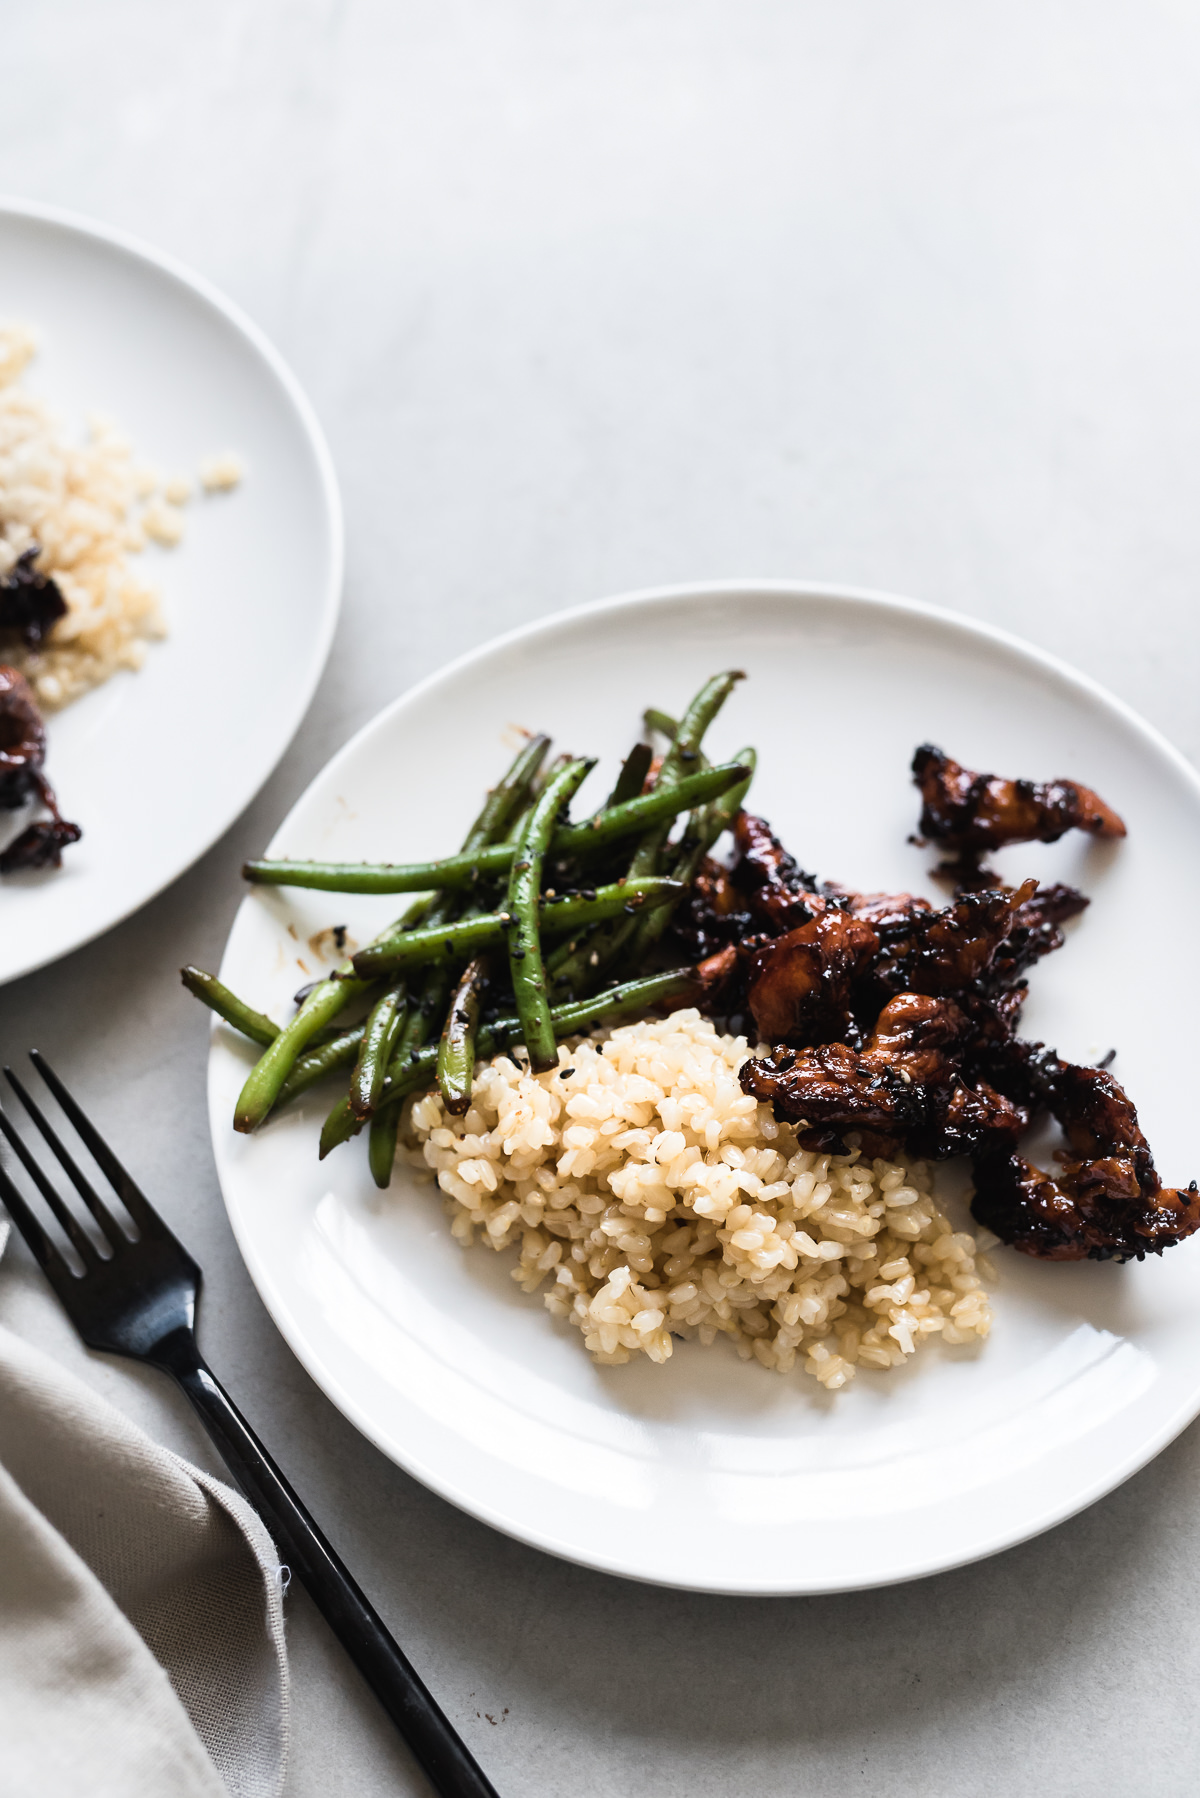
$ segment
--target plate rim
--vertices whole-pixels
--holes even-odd
[[[345,533],[344,508],[332,454],[315,410],[296,374],[262,328],[215,284],[169,252],[162,251],[135,234],[64,207],[0,192],[0,226],[6,218],[32,221],[118,252],[132,262],[145,264],[201,300],[243,338],[269,370],[291,408],[312,455],[329,533],[329,557],[322,579],[320,615],[312,665],[287,708],[287,732],[270,758],[239,785],[234,801],[223,811],[223,821],[177,866],[141,896],[55,950],[36,956],[7,972],[0,970],[0,988],[45,968],[93,942],[149,904],[198,862],[229,830],[270,779],[297,735],[327,664],[340,613],[345,571]]]
[[[215,1105],[216,1060],[221,1038],[219,1019],[210,1025],[207,1091],[214,1160],[223,1203],[238,1249],[260,1299],[287,1344],[316,1385],[354,1427],[393,1464],[463,1512],[516,1541],[574,1565],[641,1584],[722,1597],[773,1598],[828,1596],[905,1584],[980,1562],[1039,1536],[1100,1502],[1155,1459],[1200,1413],[1200,1381],[1192,1397],[1174,1409],[1154,1434],[1069,1500],[1051,1502],[1015,1531],[1001,1530],[970,1551],[945,1559],[935,1552],[900,1573],[854,1581],[806,1578],[803,1584],[722,1583],[656,1575],[622,1564],[617,1556],[565,1546],[538,1525],[516,1527],[512,1519],[495,1514],[484,1499],[464,1493],[456,1483],[381,1434],[361,1405],[308,1347],[303,1329],[270,1271],[242,1232],[242,1219],[227,1194],[222,1176],[228,1121]],[[654,585],[583,603],[517,626],[468,650],[415,683],[365,721],[313,777],[277,827],[264,853],[272,855],[314,786],[338,769],[363,739],[442,682],[523,641],[589,617],[685,600],[737,595],[871,604],[900,615],[928,620],[1004,650],[1040,668],[1117,717],[1173,766],[1200,805],[1200,773],[1149,720],[1094,678],[1014,632],[925,601],[866,586],[769,576]],[[234,914],[219,971],[224,979],[231,940],[252,893],[246,893]]]

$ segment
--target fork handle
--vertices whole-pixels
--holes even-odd
[[[193,1406],[241,1490],[263,1520],[285,1562],[300,1580],[414,1753],[441,1798],[498,1798],[496,1791],[308,1511],[204,1361],[191,1329],[171,1331],[154,1349],[151,1359],[174,1377]]]

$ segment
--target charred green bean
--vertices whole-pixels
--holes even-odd
[[[269,1045],[279,1033],[279,1028],[270,1018],[247,1005],[216,977],[192,965],[187,965],[180,971],[183,985],[221,1018],[250,1039],[263,1045]]]
[[[392,1052],[406,1017],[406,986],[402,980],[388,987],[375,1003],[366,1021],[350,1085],[350,1102],[356,1117],[367,1119],[374,1109],[383,1086]]]
[[[654,791],[668,797],[673,793],[678,796],[689,780],[699,778],[690,771],[700,758],[700,744],[707,729],[737,682],[745,677],[738,671],[728,671],[707,681],[692,700],[677,728],[659,771]],[[628,868],[631,876],[650,874],[658,870],[662,850],[671,826],[664,819],[645,833]],[[731,785],[744,779],[746,770],[742,769]],[[700,803],[689,799],[688,805]]]
[[[280,861],[246,862],[242,875],[253,884],[292,885],[311,889],[372,894],[470,889],[482,876],[503,876],[510,871],[516,848],[513,841],[463,851],[438,861],[404,864],[365,864]],[[606,808],[587,822],[555,830],[548,851],[556,861],[587,855],[671,818],[680,811],[711,800],[745,778],[747,771],[741,763],[726,763],[686,776],[669,788],[656,787],[654,791]]]
[[[660,734],[672,742],[678,733],[679,723],[675,718],[656,708],[647,708],[643,714],[644,725],[649,734]]]
[[[385,1189],[389,1186],[394,1167],[400,1115],[400,1107],[391,1107],[372,1115],[368,1136],[368,1167],[377,1188]]]
[[[732,829],[737,813],[743,809],[757,766],[757,752],[751,745],[740,751],[736,759],[747,769],[745,778],[729,788],[707,806],[701,828],[704,841],[704,854],[708,851],[724,831]]]
[[[550,738],[544,735],[536,735],[520,750],[503,778],[489,792],[484,804],[464,842],[465,851],[488,844],[503,835],[514,811],[527,795],[536,778],[550,746]]]
[[[595,763],[583,757],[568,764],[550,780],[533,809],[515,848],[506,901],[509,970],[516,1008],[531,1063],[536,1071],[552,1064],[554,1054],[554,1040],[541,943],[541,915],[547,907],[541,899],[542,867],[549,843],[561,813]],[[570,928],[580,921],[573,917]]]
[[[488,981],[489,965],[487,956],[479,956],[468,964],[453,994],[438,1048],[436,1067],[438,1083],[448,1111],[456,1115],[464,1114],[469,1108],[476,1051],[476,1039],[481,995]]]
[[[329,1073],[353,1063],[362,1040],[363,1026],[357,1025],[336,1035],[326,1042],[298,1056],[278,1093],[273,1109],[278,1110]]]
[[[645,781],[653,762],[653,749],[649,743],[640,742],[635,744],[623,763],[620,773],[604,809],[606,811],[635,799],[642,794]]]
[[[278,1033],[250,1072],[240,1094],[234,1117],[234,1129],[242,1133],[250,1133],[260,1125],[269,1113],[297,1057],[307,1046],[318,1030],[335,1019],[348,1003],[370,990],[371,981],[354,977],[351,966],[347,961],[345,975],[338,974],[319,983],[307,997],[294,1016]]]
[[[500,944],[513,933],[515,914],[510,910],[477,914],[443,924],[425,926],[359,951],[353,962],[359,976],[371,979],[398,969],[454,957],[469,957]],[[552,935],[568,932],[643,906],[665,903],[677,895],[678,883],[659,877],[612,884],[559,898],[544,897],[538,911],[540,929]]]

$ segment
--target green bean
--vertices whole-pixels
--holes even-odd
[[[626,915],[615,918],[581,934],[582,940],[560,945],[546,961],[551,993],[570,992],[578,997],[594,990],[621,954],[642,919],[638,916]],[[641,882],[625,882],[638,887]]]
[[[550,738],[544,735],[536,735],[520,750],[505,775],[489,793],[464,843],[464,851],[483,846],[502,835],[514,809],[527,796],[550,746]]]
[[[671,737],[672,745],[660,768],[654,792],[666,802],[662,819],[655,818],[636,846],[627,871],[629,878],[650,875],[657,869],[670,826],[672,794],[677,801],[685,791],[696,792],[705,774],[679,775],[680,760],[686,753],[696,757],[702,736],[739,675],[729,673],[706,683],[689,707],[681,725],[664,713],[651,710],[645,715],[647,726]],[[622,919],[601,929],[568,960],[557,967],[557,984],[577,991],[592,986],[634,946],[629,959],[635,967],[641,956],[636,941],[646,920]],[[735,779],[739,785],[746,775],[743,769]]]
[[[189,965],[180,970],[184,987],[223,1019],[250,1039],[264,1045],[270,1044],[279,1033],[279,1027],[266,1015],[251,1008],[218,979],[196,967]]]
[[[520,751],[502,781],[494,788],[464,839],[462,855],[468,860],[487,845],[490,839],[515,823],[528,809],[529,796],[549,746],[549,739],[538,735]],[[435,966],[428,969],[392,1044],[390,1060],[381,1056],[376,1067],[382,1074],[381,1086],[414,1048],[423,1043],[434,1017],[445,1005],[449,990],[449,972]],[[388,1185],[395,1156],[396,1129],[394,1117],[382,1121],[372,1110],[369,1143],[369,1160],[373,1177],[380,1188]],[[361,1129],[364,1114],[354,1109],[352,1091],[337,1102],[323,1124],[321,1140],[342,1140]],[[444,893],[429,906],[425,914],[429,927],[452,927],[460,909],[457,895]]]
[[[376,1002],[365,1024],[362,1044],[351,1079],[350,1100],[358,1116],[366,1118],[373,1109],[383,1085],[392,1054],[399,1038],[403,1033],[408,1012],[405,982],[395,980]],[[420,901],[405,912],[402,924],[406,931],[416,928],[422,921],[440,915],[438,905]]]
[[[374,980],[355,977],[352,960],[347,959],[326,979],[314,985],[291,1020],[279,1032],[247,1076],[234,1113],[234,1130],[251,1134],[268,1116],[298,1056],[350,1002],[370,992]],[[375,941],[383,943],[405,926],[402,918],[391,925]],[[409,917],[418,908],[410,908]]]
[[[279,1034],[279,1027],[266,1015],[253,1010],[214,977],[195,967],[188,967],[180,971],[184,986],[248,1039],[266,1046]],[[340,1034],[336,1026],[327,1026],[314,1033],[311,1041],[314,1045],[327,1043]]]
[[[650,1007],[666,999],[682,997],[697,990],[696,976],[692,967],[679,967],[648,977],[642,977],[619,984],[597,994],[554,1008],[551,1015],[557,1037],[583,1032],[601,1023],[605,1018]],[[507,1019],[492,1025],[493,1032],[511,1041],[513,1031]]]
[[[743,808],[757,765],[757,752],[752,746],[748,746],[738,753],[737,759],[748,771],[744,779],[729,788],[706,808],[703,830],[705,854],[723,832],[732,828],[738,814]]]
[[[593,997],[552,1008],[550,1018],[556,1039],[583,1033],[611,1017],[645,1009],[665,999],[688,996],[696,987],[694,970],[684,967],[619,985]],[[372,1123],[398,1111],[401,1103],[411,1092],[432,1084],[436,1077],[437,1047],[429,1046],[418,1051],[388,1084]],[[521,1025],[518,1017],[506,1017],[480,1029],[476,1045],[477,1059],[486,1059],[521,1037]],[[319,1153],[322,1159],[335,1147],[357,1133],[358,1127],[347,1105],[334,1109],[339,1118],[335,1128],[332,1112],[322,1133]]]
[[[751,746],[738,753],[737,760],[749,770],[745,778],[704,809],[692,812],[670,873],[681,885],[676,899],[638,917],[621,919],[591,933],[581,945],[563,945],[547,960],[547,971],[552,977],[552,989],[584,990],[601,978],[629,946],[628,963],[636,968],[663,935],[679,900],[695,877],[703,857],[724,830],[729,828],[744,802],[756,764],[756,751]]]
[[[580,946],[579,938],[572,936],[557,944],[553,951],[544,956],[547,975],[555,975],[562,966],[574,957]],[[587,932],[581,930],[580,937],[586,937]]]
[[[353,964],[362,978],[375,978],[401,968],[438,961],[451,956],[468,957],[499,944],[514,931],[515,913],[509,910],[468,915],[444,924],[425,926],[359,951]],[[541,928],[554,935],[569,932],[644,905],[664,903],[677,895],[676,883],[656,877],[633,882],[619,882],[588,890],[589,897],[571,894],[559,899],[544,897],[538,913]]]
[[[310,1049],[297,1057],[277,1096],[273,1110],[278,1110],[330,1072],[348,1065],[355,1060],[363,1037],[363,1025],[357,1025],[336,1035],[318,1047]]]
[[[427,971],[421,995],[411,1006],[404,1027],[396,1044],[386,1078],[393,1081],[409,1063],[413,1052],[424,1044],[434,1015],[445,1001],[447,983],[443,969]],[[399,1106],[373,1112],[368,1137],[368,1166],[376,1186],[384,1190],[389,1185],[395,1162],[397,1138],[401,1114]]]
[[[540,930],[542,868],[548,844],[560,814],[595,763],[581,758],[569,764],[551,779],[535,805],[515,850],[506,900],[509,971],[517,1010],[533,1069],[542,1070],[553,1062],[554,1042],[546,984]]]
[[[583,856],[643,830],[649,825],[672,818],[683,809],[709,800],[744,778],[746,770],[738,763],[725,763],[687,776],[671,788],[652,791],[602,811],[586,822],[556,830],[549,845],[549,853],[556,862],[577,855]]]
[[[405,983],[401,980],[389,986],[375,1003],[366,1021],[350,1085],[350,1103],[357,1116],[365,1120],[374,1109],[383,1086],[392,1051],[405,1022],[407,993]]]
[[[351,864],[258,860],[243,864],[243,877],[253,884],[294,885],[316,890],[379,893],[428,890],[471,885],[482,871],[491,871],[490,863],[482,870],[476,864],[476,852],[502,833],[515,809],[523,805],[551,741],[542,735],[533,738],[522,748],[501,780],[490,790],[456,857],[447,858],[448,878],[438,879],[439,862],[393,868],[392,864]],[[496,871],[506,874],[511,856],[501,849]],[[400,877],[395,883],[387,877],[395,873]],[[415,871],[421,878],[405,878]]]
[[[739,752],[738,758],[749,770],[745,779],[707,807],[691,813],[684,835],[678,846],[671,873],[685,891],[691,885],[705,856],[725,829],[730,828],[747,795],[756,765],[756,752],[751,746]],[[674,904],[657,908],[654,912],[636,920],[632,932],[631,961],[637,966],[665,933],[674,911]]]
[[[454,1115],[462,1115],[469,1109],[476,1052],[476,1037],[481,996],[490,974],[487,956],[481,956],[468,963],[453,995],[438,1048],[436,1066],[438,1082],[447,1110]]]
[[[444,1008],[449,990],[449,976],[445,969],[434,967],[425,971],[420,993],[411,1004],[385,1073],[384,1092],[388,1090],[389,1083],[408,1063],[412,1053],[423,1045],[435,1016]],[[365,1121],[352,1109],[350,1095],[346,1093],[337,1100],[324,1120],[320,1139],[322,1144],[332,1146],[357,1134]],[[381,1162],[385,1152],[384,1140],[378,1140],[375,1152],[376,1160]],[[381,1115],[377,1105],[371,1116],[371,1126],[373,1134]],[[389,1184],[375,1173],[376,1183],[381,1186]],[[395,1130],[391,1131],[393,1160],[395,1148]],[[323,1146],[321,1154],[329,1151]]]
[[[501,841],[502,845],[514,845],[519,838],[526,818],[535,801],[533,797],[528,796],[522,805],[515,809],[509,820],[507,828]]]
[[[464,841],[464,851],[469,853],[485,846],[489,840],[504,833],[510,844],[516,841],[533,802],[532,797],[541,764],[549,746],[549,738],[535,737],[518,756],[502,784],[509,792],[504,807],[492,803],[492,795]],[[426,970],[418,997],[413,998],[392,1049],[391,1061],[379,1063],[383,1079],[388,1078],[393,1068],[403,1065],[413,1048],[423,1044],[434,1015],[445,1005],[450,984],[445,970],[436,967]],[[372,1109],[368,1142],[368,1163],[375,1184],[382,1189],[389,1185],[394,1164],[399,1114],[394,1108],[382,1117]],[[429,922],[451,923],[459,909],[455,900],[444,894],[430,909]],[[343,1127],[342,1110],[351,1108],[352,1094],[326,1120],[325,1129]],[[378,1100],[377,1090],[372,1097],[372,1108]]]
[[[552,1008],[550,1015],[555,1039],[585,1032],[611,1017],[648,1008],[665,999],[685,996],[696,989],[695,971],[686,967],[621,984],[589,998]],[[388,1110],[413,1091],[431,1083],[436,1066],[436,1053],[426,1048],[385,1094],[380,1107]],[[520,1018],[508,1017],[498,1020],[480,1030],[477,1041],[477,1058],[484,1059],[521,1040]]]
[[[658,733],[672,742],[675,738],[679,728],[678,721],[664,712],[655,708],[647,708],[643,714],[644,724],[648,734]]]
[[[664,760],[662,773],[677,781],[688,771],[688,764],[697,758],[703,736],[737,683],[745,678],[743,671],[733,670],[713,677],[705,683],[690,703],[680,723],[671,747]]]
[[[348,958],[334,970],[333,976],[312,986],[293,1018],[273,1040],[250,1073],[240,1095],[234,1117],[234,1130],[251,1133],[267,1117],[298,1054],[310,1043],[323,1037],[325,1025],[331,1022],[346,1005],[370,991],[374,980],[355,977],[352,959]],[[381,945],[412,928],[429,910],[428,901],[418,900],[374,940]]]
[[[332,978],[316,985],[292,1020],[275,1038],[248,1077],[235,1110],[234,1129],[250,1133],[266,1118],[297,1056],[319,1027],[332,1019],[351,999],[369,992],[375,980],[355,975],[352,959],[337,968]],[[545,755],[550,740],[538,736],[522,748],[502,780],[491,790],[464,843],[465,853],[485,845],[492,833],[503,829],[511,810],[521,802]],[[411,931],[412,923],[427,910],[421,901],[374,940],[377,948]]]
[[[482,877],[508,875],[514,856],[514,843],[505,842],[471,849],[437,861],[410,864],[330,863],[279,861],[246,862],[242,875],[253,884],[292,885],[311,889],[374,894],[469,889]],[[727,763],[687,775],[670,787],[662,787],[601,811],[587,822],[555,830],[548,851],[555,861],[591,854],[626,836],[638,834],[685,809],[710,800],[745,778],[746,770],[740,763]]]
[[[603,811],[587,822],[555,832],[550,845],[550,854],[556,860],[588,853],[673,818],[680,810],[709,800],[744,778],[745,771],[740,764],[726,763],[688,776],[668,789],[657,784],[653,791]]]
[[[738,680],[745,678],[739,671],[729,671],[708,680],[691,701],[679,725],[659,771],[655,791],[667,794],[679,792],[687,780],[691,764],[699,759],[701,741],[707,729]],[[671,826],[665,822],[646,832],[629,866],[630,877],[657,872],[661,853]],[[745,778],[745,770],[735,778],[739,781]]]
[[[450,976],[446,969],[436,966],[424,969],[419,996],[414,996],[385,1076],[385,1085],[407,1066],[414,1050],[419,1050],[427,1038],[434,1019],[444,1011],[450,988]],[[395,1154],[395,1127],[381,1121],[382,1115],[377,1108],[371,1118],[370,1142],[374,1145],[369,1154],[373,1177],[381,1188],[389,1185],[391,1165]],[[320,1140],[323,1145],[334,1146],[358,1133],[363,1121],[353,1112],[348,1092],[337,1100],[324,1121]],[[390,1152],[386,1146],[390,1134]],[[380,1177],[386,1167],[386,1177]]]
[[[604,807],[605,811],[634,799],[642,794],[645,780],[653,761],[653,751],[650,743],[638,742],[625,759],[616,783]]]
[[[368,1166],[375,1184],[379,1189],[386,1189],[390,1183],[395,1161],[398,1132],[401,1113],[399,1107],[391,1107],[381,1112],[377,1112],[371,1117],[368,1138]]]
[[[740,763],[724,763],[683,777],[666,790],[656,786],[655,790],[602,810],[584,823],[555,829],[549,844],[549,853],[556,862],[578,855],[584,856],[662,820],[671,818],[685,808],[708,801],[744,779],[747,771]],[[486,864],[489,871],[500,870],[499,853],[512,854],[507,844],[479,858],[481,870]]]
[[[234,1129],[242,1133],[250,1133],[259,1126],[269,1113],[297,1057],[321,1027],[333,1021],[349,1002],[370,990],[372,981],[355,977],[348,961],[334,976],[320,982],[307,997],[294,1016],[273,1039],[248,1076],[240,1094],[234,1117]]]

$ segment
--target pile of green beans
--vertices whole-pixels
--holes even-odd
[[[634,744],[605,803],[574,824],[567,808],[595,764],[564,755],[548,765],[549,738],[530,737],[488,797],[456,854],[435,861],[367,864],[265,860],[245,864],[250,883],[362,894],[421,894],[402,916],[300,996],[295,1013],[282,1026],[244,1002],[215,977],[191,966],[181,971],[187,989],[261,1051],[238,1098],[233,1126],[250,1133],[294,1099],[340,1069],[345,1086],[323,1122],[321,1155],[367,1128],[370,1173],[381,1188],[390,1182],[404,1097],[436,1083],[451,1114],[469,1112],[476,1063],[504,1049],[524,1054],[533,1073],[554,1067],[560,1039],[698,992],[692,969],[664,966],[663,939],[704,858],[741,810],[754,772],[756,752],[747,747],[735,759],[710,764],[700,745],[741,675],[730,671],[707,681],[678,719],[652,708],[643,715],[647,739]],[[656,758],[653,738],[666,744]]]

